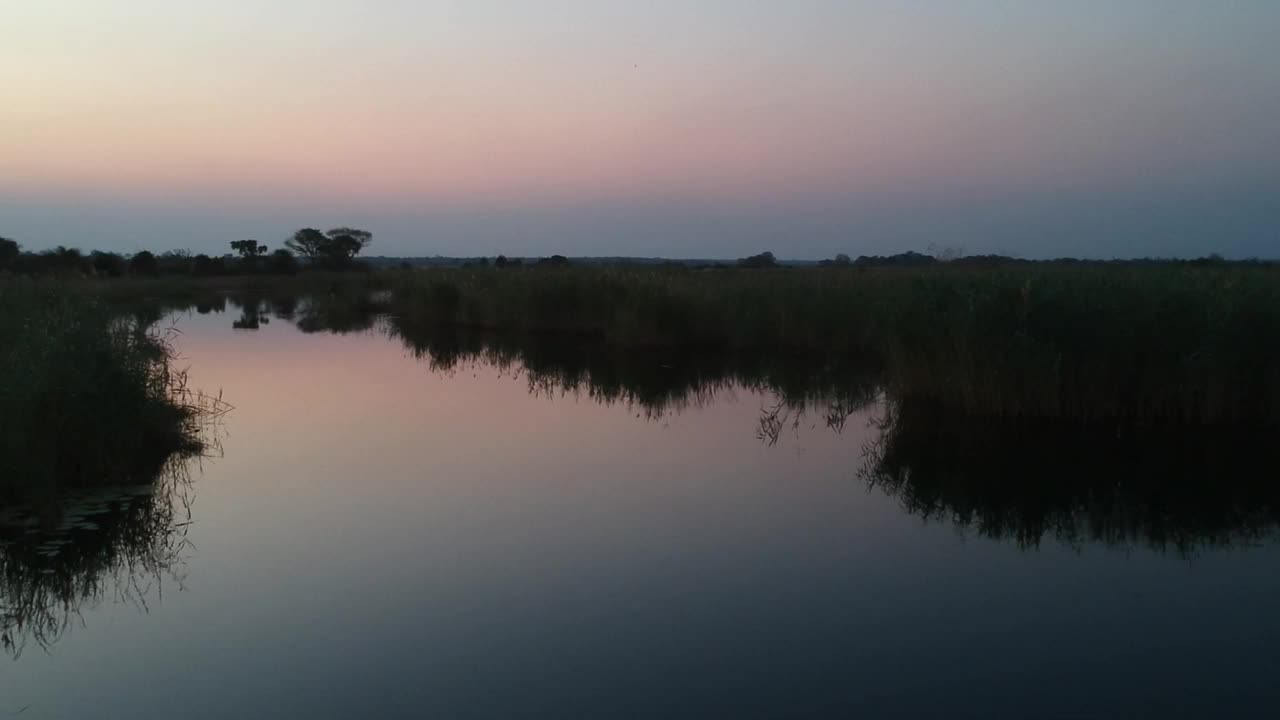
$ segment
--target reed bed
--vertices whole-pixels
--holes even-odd
[[[64,285],[21,280],[0,281],[0,499],[51,497],[61,488],[134,483],[149,481],[173,453],[195,453],[201,449],[201,427],[211,413],[223,409],[220,402],[187,389],[184,374],[174,367],[174,353],[162,337],[135,320],[122,316],[82,290]]]
[[[1031,265],[1006,268],[695,270],[638,267],[492,268],[435,269],[399,274],[391,280],[390,309],[402,327],[453,327],[531,335],[574,336],[622,350],[677,348],[687,351],[816,358],[826,365],[873,362],[883,367],[884,383],[897,395],[930,399],[965,412],[988,416],[1180,424],[1276,421],[1280,400],[1280,272],[1271,266],[1101,265]]]

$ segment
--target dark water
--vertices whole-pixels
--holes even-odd
[[[992,428],[892,399],[852,372],[839,383],[821,369],[571,351],[549,345],[516,349],[465,337],[421,335],[362,318],[242,311],[176,314],[192,386],[221,391],[236,408],[214,428],[222,454],[175,469],[159,488],[77,499],[80,514],[57,542],[37,533],[11,535],[1,551],[7,654],[0,657],[0,718],[441,717],[1274,717],[1280,704],[1280,563],[1274,466],[1263,441],[1241,432],[1149,435]]]

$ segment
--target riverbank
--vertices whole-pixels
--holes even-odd
[[[40,500],[66,488],[149,482],[172,455],[198,453],[202,448],[200,425],[220,404],[186,388],[184,374],[174,367],[174,355],[164,339],[136,321],[121,317],[106,303],[82,289],[61,284],[17,280],[0,282],[0,499]]]
[[[962,413],[1001,418],[1033,418],[1104,424],[1169,425],[1280,422],[1280,268],[1269,264],[1115,263],[1041,263],[986,267],[940,264],[924,267],[856,267],[700,270],[681,267],[615,266],[429,268],[339,273],[306,272],[293,276],[92,280],[85,287],[111,303],[136,309],[144,321],[181,306],[207,310],[228,297],[285,307],[308,297],[307,326],[360,330],[372,314],[390,314],[396,331],[404,337],[447,339],[449,334],[501,336],[500,344],[586,343],[598,352],[732,358],[734,363],[781,368],[795,366],[829,375],[852,374],[864,381],[870,367],[895,395],[937,402]]]
[[[809,365],[834,366],[853,358],[872,359],[882,367],[885,384],[899,396],[928,399],[974,415],[1158,424],[1275,421],[1280,402],[1280,273],[1269,267],[1153,266],[1118,266],[834,270],[698,271],[620,268],[458,269],[405,273],[392,278],[389,308],[400,328],[457,327],[507,333],[585,338],[619,350],[655,349],[807,359]]]

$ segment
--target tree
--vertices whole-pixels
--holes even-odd
[[[159,271],[159,265],[156,256],[149,251],[144,250],[134,254],[129,261],[129,271],[131,274],[144,275],[156,275]]]
[[[305,228],[298,231],[285,243],[287,248],[301,256],[308,258],[311,262],[336,267],[344,267],[350,264],[351,260],[372,242],[372,232],[346,227],[333,228],[325,234],[314,228]]]
[[[246,239],[247,240],[230,241],[230,247],[246,260],[252,260],[264,256],[269,248],[265,245],[261,244],[257,241],[252,239]]]
[[[13,265],[20,255],[21,251],[20,246],[16,241],[4,237],[0,237],[0,269],[5,269]]]
[[[312,228],[304,228],[295,232],[293,236],[285,242],[286,248],[296,254],[314,261],[322,257],[324,249],[328,242],[328,238],[319,230]]]
[[[123,274],[125,267],[124,257],[116,253],[100,251],[93,251],[90,255],[90,262],[96,274],[112,277],[118,277]]]
[[[164,274],[178,274],[185,275],[193,273],[193,256],[188,250],[179,249],[164,252],[157,258],[158,264],[158,272]]]
[[[927,266],[935,264],[939,261],[933,256],[911,251],[888,256],[859,256],[854,264],[860,266]]]
[[[508,258],[504,255],[499,254],[496,258],[494,262],[494,266],[498,268],[502,268],[508,266]]]
[[[549,257],[540,258],[537,263],[539,266],[550,267],[567,267],[572,263],[566,256],[557,254]]]
[[[367,246],[372,242],[372,232],[346,227],[340,227],[329,230],[326,234],[328,241],[325,256],[334,266],[343,266],[347,264]]]
[[[212,276],[224,274],[226,270],[225,264],[222,258],[213,258],[205,254],[198,254],[193,258],[192,273],[198,276]]]
[[[78,248],[69,248],[60,245],[53,249],[39,253],[45,267],[56,272],[69,272],[82,270],[84,266],[84,255]]]
[[[297,272],[297,262],[295,256],[287,249],[281,248],[272,253],[269,259],[267,268],[268,272],[276,274],[293,274]]]
[[[771,268],[777,266],[777,262],[775,257],[772,252],[766,251],[765,252],[738,260],[738,266],[745,268]]]

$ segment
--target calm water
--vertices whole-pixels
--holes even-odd
[[[443,369],[380,331],[305,334],[278,318],[265,325],[229,308],[227,313],[180,313],[175,320],[193,386],[221,392],[236,407],[216,429],[222,454],[191,467],[178,510],[160,543],[93,575],[94,585],[54,613],[69,622],[39,640],[23,636],[0,662],[0,718],[21,711],[21,718],[686,717],[1273,717],[1280,702],[1280,555],[1268,517],[1251,517],[1217,496],[1205,518],[1140,495],[1089,500],[1065,512],[1005,490],[990,498],[966,488],[927,486],[919,463],[905,485],[873,480],[866,467],[882,445],[883,402],[858,409],[831,428],[821,407],[779,411],[775,395],[726,381],[666,406],[600,401],[591,390],[535,383],[517,366],[480,359]]]

